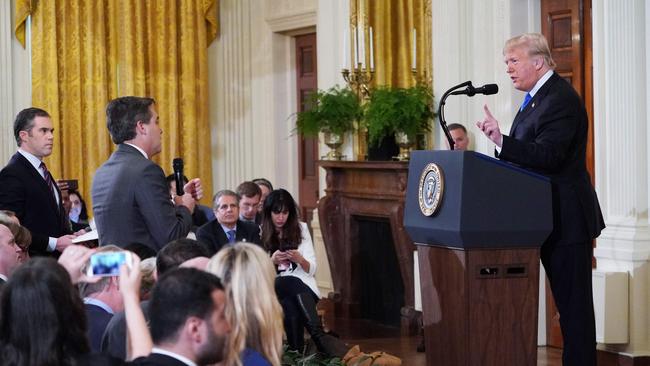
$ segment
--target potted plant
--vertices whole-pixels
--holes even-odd
[[[400,153],[396,159],[401,160],[408,160],[408,151],[415,141],[418,134],[430,131],[433,114],[431,109],[432,93],[424,86],[418,85],[410,88],[396,88],[384,86],[374,89],[371,93],[369,101],[366,106],[364,117],[364,122],[368,130],[368,136],[369,144],[375,146],[384,138],[394,134],[397,143],[400,148]]]
[[[319,90],[312,93],[308,98],[307,110],[302,112],[297,113],[296,126],[297,131],[306,136],[316,136],[321,132],[323,133],[324,143],[332,149],[325,158],[339,161],[342,157],[338,149],[342,145],[345,134],[355,129],[355,122],[361,119],[363,111],[357,96],[350,88],[344,88],[334,87],[325,91]]]

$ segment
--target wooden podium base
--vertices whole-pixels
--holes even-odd
[[[539,248],[513,249],[472,249],[464,250],[418,245],[418,254],[422,295],[423,317],[427,365],[451,366],[536,365],[537,358],[538,285],[539,279]]]

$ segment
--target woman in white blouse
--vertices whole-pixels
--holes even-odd
[[[319,351],[329,356],[342,357],[347,352],[348,348],[342,341],[324,332],[316,308],[319,297],[319,293],[314,275],[316,270],[316,260],[312,240],[306,224],[298,219],[298,209],[296,203],[290,193],[283,189],[279,189],[271,192],[264,201],[261,228],[262,242],[267,251],[271,254],[271,258],[276,267],[278,275],[275,281],[275,287],[277,295],[284,312],[284,322],[287,339],[290,349],[302,352],[304,347],[303,330],[306,328]]]

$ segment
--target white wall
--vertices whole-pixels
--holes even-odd
[[[16,149],[16,144],[13,135],[13,122],[16,115],[19,111],[31,105],[31,93],[30,60],[28,49],[23,48],[14,36],[15,25],[13,21],[14,7],[14,0],[1,0],[0,5],[0,130],[0,166],[4,166]]]

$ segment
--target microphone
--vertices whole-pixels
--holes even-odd
[[[182,158],[173,158],[173,165],[174,177],[176,185],[176,194],[181,197],[184,193],[183,187],[184,185],[184,180],[183,167],[184,163]]]
[[[467,95],[471,97],[477,94],[481,94],[488,95],[496,94],[498,91],[498,84],[486,84],[480,87],[476,88],[472,86],[471,81],[466,89],[455,91],[449,94],[454,95],[459,95],[463,94]]]

